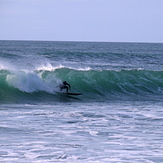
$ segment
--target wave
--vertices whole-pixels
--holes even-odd
[[[101,99],[105,100],[111,97],[117,98],[124,97],[143,97],[151,95],[154,96],[163,94],[163,71],[153,71],[140,69],[122,70],[118,71],[112,70],[107,70],[77,69],[60,66],[60,67],[48,69],[43,67],[33,71],[20,71],[1,69],[0,72],[0,103],[15,102],[29,102],[37,100],[40,101],[48,100],[57,101],[59,96],[56,92],[59,90],[58,86],[61,82],[65,80],[70,83],[72,88],[71,92],[78,92],[83,93],[83,99],[91,99],[95,101]]]

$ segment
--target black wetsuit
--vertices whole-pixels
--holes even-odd
[[[62,91],[62,89],[66,89],[66,92],[68,92],[68,89],[71,89],[70,83],[69,85],[65,80],[61,85],[60,83],[60,91]]]

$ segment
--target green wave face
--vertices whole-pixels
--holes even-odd
[[[125,97],[133,97],[137,96],[142,97],[152,95],[162,95],[163,91],[163,72],[161,71],[137,70],[136,69],[115,71],[116,70],[99,70],[101,71],[93,70],[80,70],[69,68],[63,67],[58,69],[50,70],[37,70],[30,72],[22,71],[0,70],[0,103],[6,103],[11,102],[15,103],[20,102],[42,101],[56,101],[60,99],[56,93],[59,89],[58,86],[62,81],[66,80],[72,87],[71,91],[75,92],[79,92],[83,94],[83,100],[90,99],[96,101],[100,99],[106,100],[110,97],[114,97],[118,98]]]

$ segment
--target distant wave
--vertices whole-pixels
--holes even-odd
[[[44,67],[38,69],[31,72],[23,71],[13,71],[5,69],[0,69],[0,102],[3,103],[20,101],[37,99],[41,100],[46,98],[53,98],[50,96],[59,96],[55,92],[59,90],[58,85],[64,80],[71,84],[72,88],[71,91],[78,92],[85,94],[84,98],[91,98],[95,100],[95,102],[99,98],[103,99],[114,96],[118,97],[127,96],[137,96],[142,97],[150,95],[163,95],[163,71],[152,71],[140,69],[122,70],[118,71],[112,70],[96,70],[88,69],[79,69],[71,68],[60,66],[60,67],[48,69]]]

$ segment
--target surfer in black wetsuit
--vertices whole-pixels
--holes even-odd
[[[60,84],[60,91],[62,91],[62,89],[66,89],[66,91],[67,93],[69,89],[71,89],[70,83],[69,85],[66,81],[65,81],[64,80],[62,84]]]

